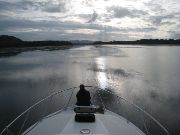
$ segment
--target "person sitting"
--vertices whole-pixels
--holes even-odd
[[[80,90],[78,91],[76,95],[77,101],[76,105],[79,106],[90,106],[91,104],[90,98],[91,99],[89,91],[86,90],[84,85],[82,83],[80,86]]]

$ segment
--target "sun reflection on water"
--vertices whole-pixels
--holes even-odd
[[[101,58],[96,58],[95,61],[96,64],[98,69],[99,69],[99,70],[96,74],[98,84],[100,88],[105,89],[107,85],[107,78],[105,70],[106,70],[106,62],[105,58],[99,57]]]

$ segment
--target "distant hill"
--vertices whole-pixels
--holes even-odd
[[[21,46],[23,42],[23,41],[13,36],[3,35],[1,36],[0,37],[0,47],[12,46],[16,45],[17,46]]]
[[[0,36],[0,41],[2,41],[9,42],[7,41],[16,42],[22,42],[22,40],[13,36],[3,35]]]
[[[68,41],[23,41],[20,39],[13,36],[3,35],[1,35],[0,38],[0,48],[15,47],[33,47],[48,46],[72,46],[72,43]]]

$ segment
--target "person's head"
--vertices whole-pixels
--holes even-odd
[[[82,90],[86,89],[85,88],[85,87],[82,83],[80,86],[81,91]]]

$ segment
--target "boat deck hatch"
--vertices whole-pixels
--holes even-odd
[[[90,134],[90,130],[88,129],[83,129],[79,132],[82,134]]]

